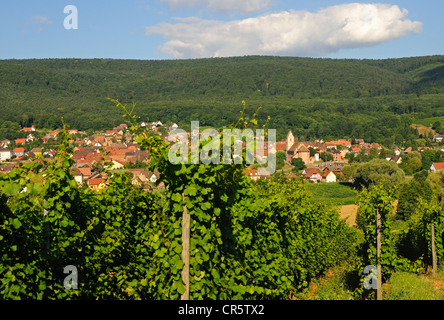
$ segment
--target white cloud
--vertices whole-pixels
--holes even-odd
[[[168,3],[171,9],[177,9],[185,7],[205,7],[212,13],[238,12],[243,13],[249,13],[258,12],[267,8],[271,5],[272,0],[161,0]]]
[[[414,33],[422,32],[422,22],[407,20],[408,11],[395,5],[354,3],[328,7],[313,13],[306,11],[297,11],[293,10],[263,15],[258,17],[232,21],[206,20],[198,18],[182,19],[177,23],[162,23],[155,26],[146,27],[146,35],[159,34],[169,40],[161,47],[162,51],[175,58],[219,57],[224,56],[263,55],[321,56],[346,48],[352,48],[375,45],[386,42]]]
[[[39,33],[43,31],[43,28],[49,26],[53,24],[53,22],[46,17],[42,16],[32,16],[28,21],[26,25],[30,25],[36,28],[37,32],[39,32]]]
[[[44,25],[48,26],[52,24],[52,20],[51,22],[47,17],[41,16],[34,16],[30,18],[29,23],[33,25]]]

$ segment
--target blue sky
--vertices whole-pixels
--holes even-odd
[[[249,55],[253,54],[268,55],[344,58],[384,58],[444,54],[444,22],[442,18],[444,0],[402,1],[379,2],[302,0],[297,1],[275,0],[129,0],[125,1],[85,0],[16,0],[3,2],[0,6],[0,59],[55,58],[169,59]],[[64,29],[64,21],[67,16],[63,11],[66,5],[75,5],[78,10],[78,30],[68,30]]]

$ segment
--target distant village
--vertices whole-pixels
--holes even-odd
[[[121,124],[113,129],[91,135],[74,129],[67,131],[74,138],[70,142],[74,152],[72,158],[75,162],[71,172],[79,185],[84,184],[94,190],[102,189],[106,186],[107,170],[116,171],[123,170],[132,173],[132,183],[150,189],[162,187],[163,183],[157,183],[160,174],[145,169],[149,161],[149,155],[146,151],[142,151],[137,143],[133,142],[133,137],[128,131],[127,124]],[[30,143],[36,140],[35,133],[37,129],[33,126],[20,129],[27,133],[27,138],[17,139],[13,142],[6,140],[0,142],[0,164],[0,173],[8,173],[23,162],[31,161],[40,155],[51,162],[56,153],[59,130],[55,130],[41,138],[42,147],[32,148],[27,147]],[[156,131],[162,125],[159,121],[151,124],[143,123],[142,126],[151,126],[150,130]],[[13,144],[16,148],[9,148]]]
[[[79,185],[85,185],[95,191],[106,187],[107,171],[125,171],[132,174],[132,183],[150,190],[164,187],[163,183],[159,179],[159,172],[147,170],[150,159],[149,154],[145,151],[141,150],[139,145],[133,141],[133,135],[129,132],[126,124],[120,124],[112,129],[89,135],[74,129],[67,131],[74,138],[70,142],[74,150],[72,158],[75,162],[71,172]],[[334,141],[317,140],[313,141],[301,141],[289,130],[286,139],[272,143],[265,143],[261,153],[265,158],[270,153],[278,153],[285,154],[286,167],[282,170],[287,178],[295,178],[301,176],[309,182],[336,182],[342,174],[342,170],[352,157],[362,154],[384,154],[384,159],[401,164],[403,155],[413,151],[423,151],[432,148],[428,147],[420,147],[415,150],[408,148],[404,150],[396,148],[392,150],[385,149],[377,143],[368,143],[361,139],[341,139]],[[29,147],[36,139],[36,127],[23,127],[20,131],[26,133],[26,138],[17,139],[13,141],[5,140],[0,142],[0,174],[8,173],[16,167],[39,156],[51,161],[56,153],[59,130],[55,130],[40,137],[41,147]],[[167,127],[159,121],[148,123],[142,123],[141,126],[152,131],[171,143],[168,134],[179,127],[175,123]],[[258,170],[252,165],[243,172],[253,180],[268,177],[260,175]],[[294,170],[289,170],[293,159],[301,159],[306,167],[296,174]],[[433,163],[430,171],[439,171],[444,170],[444,163]],[[435,135],[434,142],[438,145],[442,145],[443,135]],[[322,155],[329,155],[328,159]]]
[[[308,182],[326,182],[328,183],[337,182],[338,178],[343,174],[342,170],[344,166],[348,164],[349,160],[361,154],[366,155],[375,154],[379,156],[383,154],[383,158],[387,161],[392,161],[398,164],[402,164],[402,157],[406,154],[415,151],[421,152],[433,148],[429,147],[418,147],[416,151],[410,147],[403,150],[396,148],[392,150],[385,149],[377,143],[368,143],[361,139],[341,139],[333,141],[328,141],[318,140],[305,142],[299,141],[294,136],[290,129],[285,140],[274,143],[274,145],[269,145],[267,150],[263,150],[265,155],[269,152],[285,152],[286,156],[285,162],[290,165],[293,159],[301,159],[306,167],[301,171],[300,175]],[[267,177],[260,175],[257,169],[252,168],[244,172],[254,180]],[[444,170],[444,163],[433,163],[429,171],[439,171]],[[433,140],[437,144],[441,144],[443,140],[443,135],[436,135]],[[291,171],[285,175],[288,178],[296,178],[298,175]],[[322,159],[323,154],[329,155],[328,159]],[[444,152],[444,148],[439,150]]]

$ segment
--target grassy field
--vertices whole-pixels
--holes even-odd
[[[351,186],[347,183],[339,182],[334,183],[307,183],[306,186],[307,190],[312,193],[315,199],[326,203],[331,205],[338,206],[351,205],[357,203],[357,191],[353,190]]]
[[[418,130],[419,135],[428,136],[430,132],[431,133],[434,135],[436,134],[435,129],[434,131],[431,127],[420,124],[413,124],[410,126],[414,129]]]
[[[383,300],[444,300],[444,271],[441,269],[437,275],[425,274],[419,274],[404,272],[395,272],[387,283],[383,283]],[[359,279],[354,266],[344,262],[344,265],[334,267],[329,270],[323,275],[311,281],[308,288],[296,298],[298,299],[307,300],[349,300],[360,299],[354,291],[362,285]],[[350,225],[355,225],[353,221],[357,210],[357,191],[353,190],[349,184],[337,182],[339,183],[316,183],[318,184],[307,183],[306,188],[313,196],[317,200],[332,205],[341,207],[341,216],[346,210],[350,211],[351,219],[347,219]],[[396,221],[392,222],[395,230],[401,230],[403,226],[402,222]]]
[[[416,124],[418,124],[426,126],[431,127],[434,122],[439,121],[443,124],[444,124],[444,116],[440,116],[442,117],[435,117],[422,119],[416,120],[414,120],[415,125]]]
[[[400,301],[417,300],[444,300],[444,276],[441,272],[436,275],[421,275],[405,272],[395,272],[387,283],[383,283],[383,300],[396,300]],[[360,284],[356,279],[350,278],[350,271],[343,267],[335,267],[331,269],[323,276],[316,279],[312,280],[309,286],[301,295],[300,299],[307,300],[352,300],[359,299],[352,293]]]
[[[388,300],[444,300],[444,274],[440,273],[436,275],[418,275],[413,273],[403,272],[395,272],[392,276],[389,282],[383,286],[383,299]]]

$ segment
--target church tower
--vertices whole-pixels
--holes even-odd
[[[288,152],[289,149],[294,145],[295,141],[294,135],[293,135],[291,130],[289,130],[289,131],[286,138],[286,151]]]

